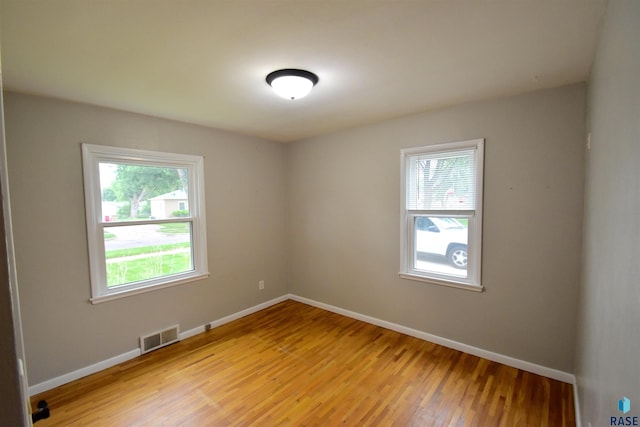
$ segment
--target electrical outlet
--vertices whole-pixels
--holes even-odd
[[[264,290],[265,284],[264,280],[260,280],[258,284],[259,288],[259,290]]]
[[[207,331],[211,330],[212,326],[210,323],[206,323],[208,324],[205,324],[205,331]]]

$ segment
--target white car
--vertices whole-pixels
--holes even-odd
[[[454,218],[432,217],[416,217],[416,252],[426,253],[440,255],[446,258],[455,268],[466,269],[468,256],[467,248],[468,232],[467,227]]]

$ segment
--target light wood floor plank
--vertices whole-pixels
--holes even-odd
[[[313,307],[290,300],[207,332],[33,397],[32,404],[46,398],[51,410],[51,418],[38,422],[39,427],[56,426],[345,426],[575,426],[572,386]]]

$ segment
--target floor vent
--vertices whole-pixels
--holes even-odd
[[[175,325],[170,328],[140,337],[141,354],[143,354],[157,349],[173,343],[179,341],[179,325]]]

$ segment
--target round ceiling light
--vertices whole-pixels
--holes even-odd
[[[266,77],[266,81],[274,90],[277,94],[283,98],[293,100],[302,98],[307,95],[318,81],[318,76],[306,70],[294,69],[282,69],[269,73]]]

